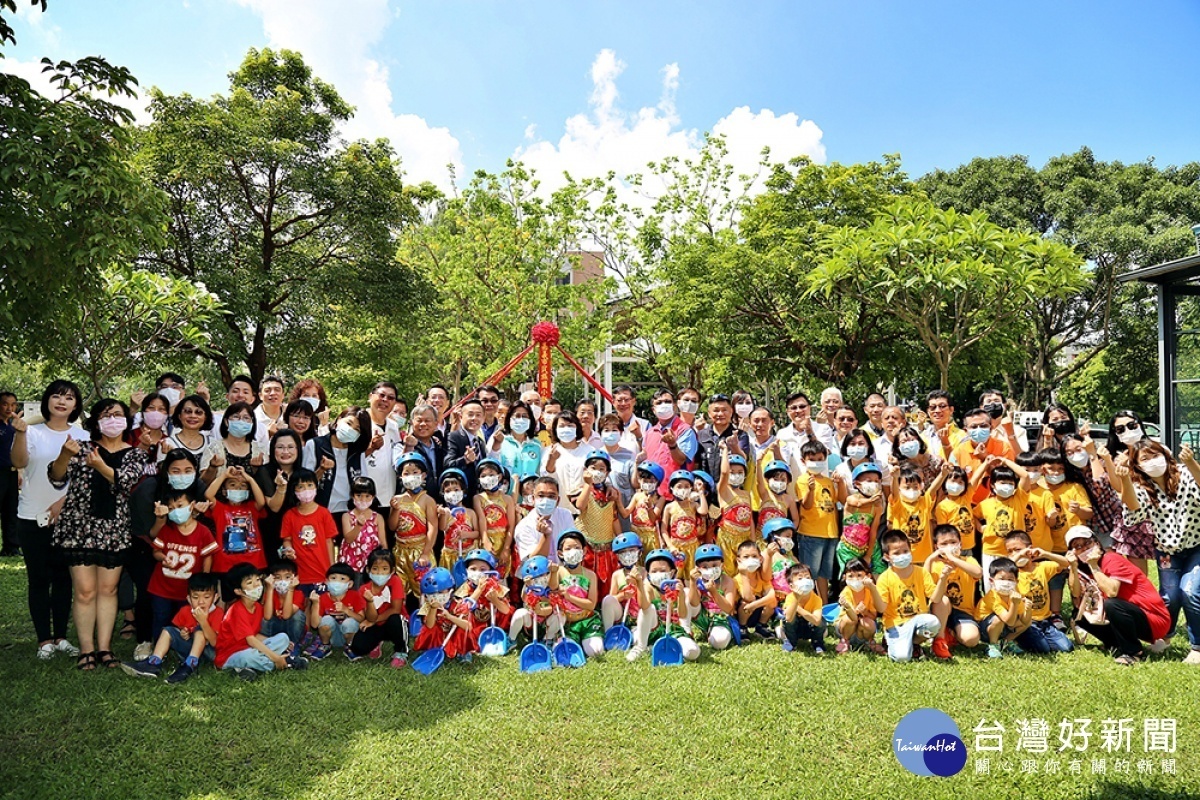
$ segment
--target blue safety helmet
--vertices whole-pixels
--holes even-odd
[[[543,556],[533,556],[522,563],[517,576],[523,580],[541,577],[548,574],[550,569],[550,565],[548,559]]]
[[[716,544],[704,544],[697,549],[694,555],[694,562],[698,563],[702,561],[711,560],[724,560],[723,552],[720,546]]]
[[[665,473],[662,467],[657,463],[646,461],[637,466],[637,472],[647,474],[654,478],[656,482],[660,483],[664,480]]]
[[[450,571],[441,567],[431,569],[431,570],[424,575],[420,582],[420,587],[422,594],[431,594],[453,590],[455,587],[455,581]]]
[[[643,544],[639,536],[631,532],[619,534],[612,540],[611,548],[614,553],[633,548],[641,549]]]
[[[644,559],[644,566],[648,567],[653,561],[661,559],[666,560],[674,567],[675,563],[673,554],[666,549],[658,548],[647,553]]]
[[[788,530],[795,531],[795,526],[789,517],[776,517],[768,521],[762,526],[763,538],[768,542],[775,538],[781,531]]]
[[[766,464],[763,470],[764,476],[768,476],[773,473],[783,471],[790,479],[791,475],[790,467],[784,462],[777,459]]]
[[[463,558],[463,563],[468,564],[472,561],[479,560],[484,561],[494,571],[497,567],[497,563],[494,555],[488,550],[477,548],[466,553]]]

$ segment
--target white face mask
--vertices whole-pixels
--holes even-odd
[[[951,496],[957,496],[962,494],[965,490],[965,485],[959,482],[949,482],[945,484],[947,493]]]
[[[181,398],[181,394],[180,390],[173,388],[163,388],[158,391],[167,401],[169,406],[173,408],[178,403]]]
[[[909,567],[912,563],[912,556],[911,551],[894,556],[892,556],[890,562],[892,567],[899,569],[903,569]]]
[[[692,495],[692,491],[690,487],[677,487],[672,489],[672,493],[676,500],[682,501],[689,500]]]
[[[731,472],[729,476],[729,485],[735,488],[741,488],[745,483],[746,477],[745,473],[733,473]]]
[[[660,420],[668,420],[674,416],[674,411],[673,406],[669,403],[662,403],[655,406],[654,410],[656,417]]]
[[[486,574],[484,570],[476,569],[467,569],[467,580],[474,585],[478,585],[486,578]]]
[[[437,607],[444,607],[449,603],[452,596],[452,592],[447,591],[423,595],[428,606]]]
[[[336,425],[336,437],[344,444],[350,444],[356,442],[360,437],[360,432],[354,428],[347,421]]]
[[[868,454],[868,447],[865,445],[852,445],[847,448],[847,458],[857,460],[865,459]]]
[[[656,572],[648,574],[649,581],[655,588],[659,588],[663,582],[670,579],[670,574],[666,572]]]
[[[735,406],[735,412],[739,418],[746,418],[752,413],[754,406],[748,403],[740,403]]]
[[[904,500],[911,503],[916,502],[921,495],[920,490],[907,488],[901,490],[900,494]]]
[[[619,443],[621,436],[621,432],[608,430],[603,432],[601,435],[602,444],[607,447],[611,447],[615,446]]]
[[[535,421],[540,419],[542,414],[543,410],[541,406],[536,404],[530,405],[531,416]]]
[[[291,587],[291,583],[290,580],[282,579],[276,579],[274,583],[274,588],[277,594],[286,594]]]
[[[1142,436],[1142,432],[1139,426],[1139,428],[1132,430],[1126,430],[1119,434],[1118,438],[1121,443],[1129,446],[1134,444],[1141,440]]]
[[[1009,595],[1015,590],[1016,586],[1015,581],[1003,579],[994,579],[992,582],[994,587],[998,594],[1005,596]]]
[[[1030,562],[1030,558],[1027,556],[1019,556],[1014,559],[1014,563],[1020,568],[1027,566]]]
[[[594,484],[597,485],[603,484],[607,480],[608,474],[606,470],[591,470],[590,474]]]
[[[720,581],[723,571],[722,567],[716,566],[701,569],[702,578],[708,583],[715,583]]]
[[[1065,481],[1066,477],[1065,473],[1050,474],[1048,473],[1044,475],[1044,476],[1047,483],[1051,485],[1060,485]]]
[[[880,490],[880,485],[878,482],[870,481],[865,481],[858,484],[859,493],[866,497],[870,498],[876,496]]]
[[[780,549],[781,552],[790,552],[794,545],[794,541],[792,538],[784,537],[780,537],[776,536],[774,540]]]
[[[811,578],[798,578],[790,584],[793,591],[800,595],[808,595],[813,591],[814,583]]]
[[[561,562],[568,567],[572,568],[581,564],[584,558],[584,550],[577,548],[573,548],[561,551],[560,558]]]
[[[961,544],[956,544],[952,545],[949,545],[944,548],[947,553],[956,557],[960,556],[962,551]]]
[[[303,399],[311,408],[314,413],[318,410],[320,403],[320,397],[305,397],[301,399]]]
[[[510,430],[514,433],[520,435],[527,433],[531,425],[530,419],[525,417],[515,417],[509,421]]]
[[[814,461],[810,462],[806,462],[806,471],[815,475],[825,475],[827,471],[827,462],[823,461]]]
[[[761,559],[756,558],[746,558],[739,561],[739,565],[742,570],[749,571],[756,571],[760,569],[762,565]]]
[[[629,549],[620,551],[617,556],[619,562],[624,568],[629,568],[637,564],[639,557],[639,552],[635,547]]]
[[[496,475],[486,475],[479,478],[479,483],[482,488],[487,491],[492,491],[500,484],[500,476]]]
[[[257,601],[261,599],[263,592],[263,587],[261,584],[251,589],[243,589],[244,596],[254,601]]]
[[[444,498],[449,505],[454,506],[460,506],[464,497],[464,492],[460,490],[455,490],[453,491],[448,491],[444,493]]]
[[[657,484],[652,481],[643,481],[639,484],[641,491],[647,494],[654,494],[657,490]]]
[[[561,427],[557,429],[558,440],[563,443],[571,443],[576,440],[577,432],[574,427]]]
[[[920,453],[920,442],[916,440],[908,440],[900,444],[899,450],[901,454],[907,458],[912,458]]]
[[[1005,499],[1012,497],[1015,493],[1016,488],[1014,484],[1010,483],[998,483],[993,486],[996,495]]]
[[[694,401],[684,400],[680,400],[678,403],[679,412],[690,414],[695,414],[699,408],[699,403]]]
[[[1140,466],[1143,472],[1150,477],[1154,478],[1164,475],[1167,469],[1167,462],[1164,456],[1159,456],[1140,462]]]
[[[530,579],[528,583],[531,586],[537,588],[543,588],[548,586],[550,579],[548,574]]]
[[[785,480],[769,480],[768,484],[770,491],[775,494],[783,494],[786,490],[789,483]]]
[[[866,583],[861,579],[847,579],[846,583],[853,591],[857,592],[862,590]]]
[[[353,503],[356,509],[361,511],[366,510],[372,507],[373,501],[370,499],[354,499]]]
[[[1068,462],[1078,468],[1084,468],[1089,462],[1090,458],[1087,452],[1083,450],[1079,450],[1067,456]]]
[[[420,475],[410,474],[402,477],[402,483],[407,491],[414,491],[424,486],[425,481],[424,477]]]
[[[1042,472],[1035,470],[1029,470],[1028,473],[1029,478],[1028,478],[1031,483],[1037,483],[1042,477]]]

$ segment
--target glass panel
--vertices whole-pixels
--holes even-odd
[[[1174,398],[1174,419],[1179,442],[1188,444],[1194,449],[1200,451],[1200,383],[1180,383],[1175,385]],[[1164,441],[1169,447],[1174,443]]]

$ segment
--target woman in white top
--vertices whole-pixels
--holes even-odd
[[[183,449],[192,456],[195,463],[199,464],[202,456],[210,443],[213,420],[213,414],[207,401],[201,395],[191,395],[186,397],[177,405],[172,417],[172,433],[168,436],[166,444],[167,449]]]
[[[562,507],[573,510],[572,497],[578,494],[584,488],[583,477],[585,463],[588,457],[595,451],[593,447],[580,441],[583,434],[583,428],[573,411],[563,410],[556,418],[550,432],[553,444],[544,452],[542,470],[543,474],[555,475],[559,485],[559,502]]]
[[[56,380],[49,385],[42,395],[40,412],[45,423],[29,426],[19,417],[12,420],[15,431],[11,453],[13,466],[25,470],[24,482],[18,501],[18,536],[25,563],[28,583],[28,606],[39,643],[37,657],[45,660],[60,652],[75,657],[80,652],[65,639],[70,616],[73,590],[69,570],[61,553],[52,547],[52,532],[66,495],[66,488],[57,489],[50,482],[49,467],[62,451],[63,444],[69,437],[84,441],[90,438],[89,433],[71,425],[81,414],[82,394],[78,386],[70,381]]]
[[[220,438],[211,442],[201,457],[202,480],[210,484],[221,467],[239,467],[252,477],[265,460],[265,448],[257,439],[257,423],[254,411],[248,403],[239,402],[230,406],[222,417],[219,430]]]

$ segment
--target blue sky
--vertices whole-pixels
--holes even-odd
[[[288,46],[298,50],[362,112],[351,135],[392,137],[412,176],[439,179],[448,161],[460,169],[495,169],[518,150],[544,171],[636,170],[650,158],[694,148],[698,133],[718,128],[747,165],[765,142],[780,156],[807,153],[819,159],[853,162],[899,151],[910,174],[957,165],[977,155],[1027,153],[1035,163],[1088,144],[1100,158],[1175,164],[1200,158],[1200,110],[1195,49],[1200,32],[1200,3],[1175,0],[1151,3],[1087,2],[652,2],[400,2],[396,0],[51,0],[46,15],[22,11],[15,24],[19,44],[4,51],[12,71],[47,54],[56,59],[98,54],[131,68],[144,85],[203,95],[225,90],[228,74],[251,46]]]

